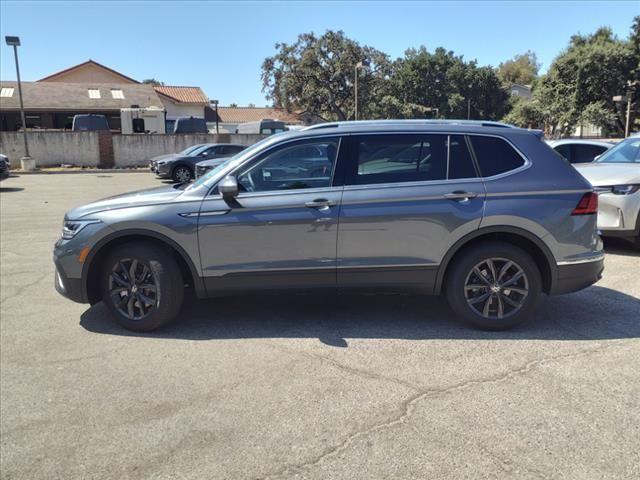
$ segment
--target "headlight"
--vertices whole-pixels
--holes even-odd
[[[100,223],[100,220],[66,220],[63,224],[62,234],[62,238],[67,240],[72,238],[84,228],[91,224]]]
[[[618,185],[611,187],[612,194],[613,193],[617,195],[628,195],[632,194],[636,192],[640,189],[640,185],[638,184],[630,184],[626,185]]]

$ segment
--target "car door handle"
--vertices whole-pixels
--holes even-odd
[[[475,198],[479,195],[478,194],[474,192],[459,191],[455,191],[450,193],[444,194],[444,198],[451,200],[466,201],[470,199]]]
[[[336,205],[336,202],[325,199],[315,199],[317,200],[310,201],[305,203],[305,206],[309,208],[323,209],[324,210]]]

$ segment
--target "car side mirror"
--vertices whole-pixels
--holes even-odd
[[[218,184],[218,190],[224,199],[228,199],[235,198],[238,194],[238,186],[237,179],[233,176],[227,176],[221,180]]]

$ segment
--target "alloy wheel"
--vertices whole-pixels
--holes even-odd
[[[158,286],[153,274],[148,266],[134,258],[125,258],[118,261],[113,267],[109,277],[109,291],[112,301],[119,313],[130,320],[140,320],[146,317],[157,304],[158,296]]]
[[[475,265],[467,276],[464,286],[464,293],[468,306],[476,313],[487,319],[500,319],[507,318],[517,313],[524,305],[529,293],[529,282],[525,272],[516,262],[503,258],[488,258]]]
[[[191,179],[191,173],[188,168],[184,167],[178,167],[175,172],[175,177],[178,182],[183,183],[189,182]]]

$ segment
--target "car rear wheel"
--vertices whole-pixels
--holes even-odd
[[[447,272],[445,287],[448,302],[453,311],[465,321],[481,329],[500,330],[511,328],[527,320],[533,312],[541,294],[542,285],[540,272],[532,257],[523,250],[509,243],[497,242],[488,242],[471,247],[457,255]]]
[[[178,183],[186,183],[190,182],[193,178],[193,174],[192,170],[188,167],[183,165],[179,165],[173,170],[172,177],[173,180]]]
[[[184,293],[184,284],[179,265],[168,252],[153,245],[141,243],[123,244],[108,255],[104,264],[101,281],[102,297],[117,323],[130,330],[139,331],[152,331],[170,323],[176,316],[182,304]]]

